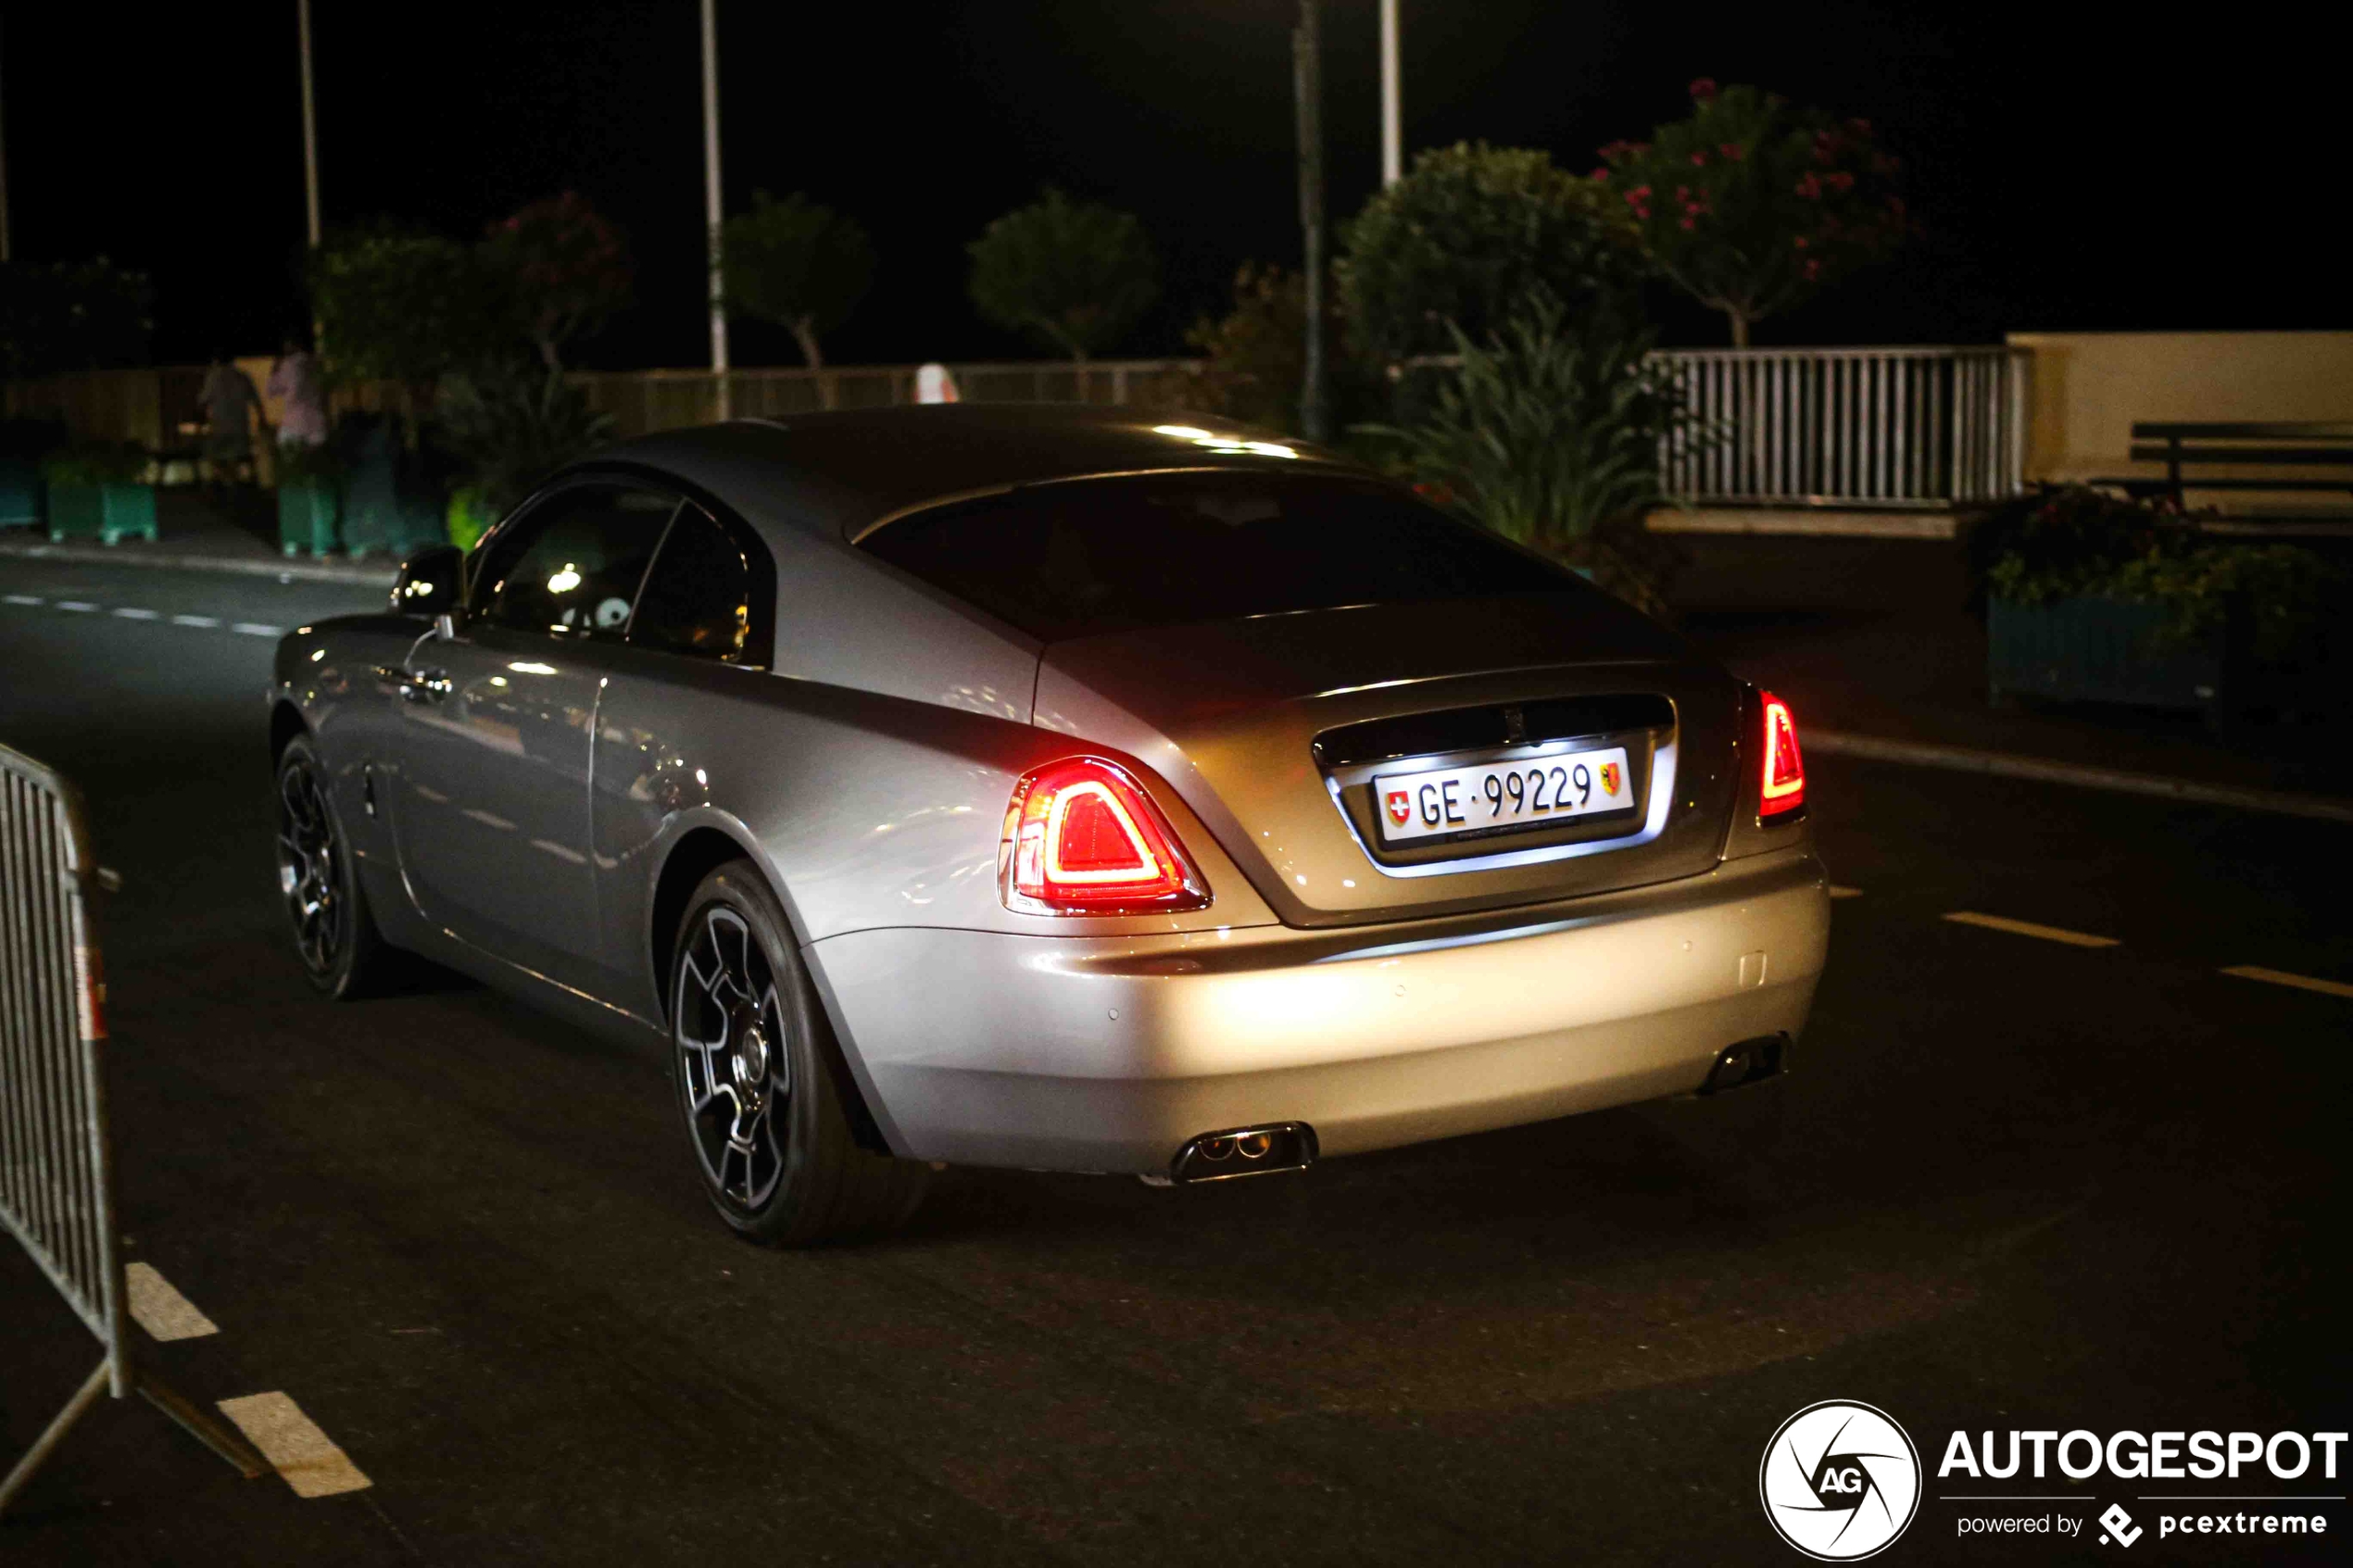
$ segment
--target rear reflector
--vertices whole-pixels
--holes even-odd
[[[1806,784],[1802,757],[1793,719],[1787,705],[1769,692],[1760,694],[1763,711],[1762,763],[1760,785],[1760,819],[1768,821],[1793,813],[1804,806]]]
[[[1019,912],[1056,914],[1115,914],[1194,909],[1210,904],[1211,895],[1163,814],[1128,771],[1101,758],[1067,758],[1034,770],[1020,780],[1009,803],[1000,847],[1000,887],[1006,907]]]

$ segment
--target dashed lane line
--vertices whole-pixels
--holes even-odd
[[[124,1269],[130,1315],[157,1341],[170,1341],[217,1335],[219,1327],[191,1302],[154,1267],[143,1261],[133,1261]]]
[[[137,621],[156,621],[159,619],[159,612],[148,608],[131,607],[114,608],[110,613],[117,617]]]
[[[1945,921],[2083,947],[2098,948],[2120,946],[2119,939],[1972,911],[1946,912],[1942,918]]]
[[[230,630],[237,633],[259,636],[277,637],[283,635],[283,629],[274,625],[246,621],[233,623]]]
[[[219,628],[221,623],[218,617],[192,614],[175,614],[170,617],[172,624],[181,626],[206,629]]]
[[[74,600],[61,600],[57,602],[55,608],[64,611],[82,613],[96,612],[100,607],[93,602]]]
[[[2288,972],[2254,965],[2237,965],[2221,968],[2221,973],[2246,979],[2297,988],[2335,997],[2353,998],[2353,985]]]
[[[311,1499],[368,1488],[373,1484],[348,1457],[283,1391],[274,1391],[220,1401],[218,1406],[264,1456],[299,1498]]]
[[[46,603],[42,596],[19,594],[8,594],[0,596],[0,601],[13,605],[37,607]]]

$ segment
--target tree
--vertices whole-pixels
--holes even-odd
[[[1543,151],[1464,144],[1422,153],[1402,181],[1375,195],[1342,232],[1338,274],[1341,305],[1360,352],[1384,364],[1451,350],[1450,322],[1476,343],[1499,331],[1540,285],[1571,315],[1595,324],[1633,322],[1645,267],[1626,207],[1601,183],[1560,171]]]
[[[1525,296],[1510,317],[1481,343],[1450,324],[1451,347],[1461,362],[1458,372],[1437,380],[1428,412],[1410,427],[1366,427],[1367,433],[1388,438],[1419,489],[1504,537],[1559,558],[1648,613],[1665,615],[1665,581],[1676,561],[1670,549],[1644,528],[1648,512],[1667,503],[1660,485],[1659,456],[1662,440],[1700,438],[1665,371],[1646,360],[1653,338],[1640,329],[1572,332],[1567,307],[1541,287]]]
[[[1123,337],[1159,295],[1159,263],[1149,238],[1136,217],[1099,205],[1075,202],[1058,190],[1048,188],[1039,201],[1000,217],[968,248],[973,263],[970,294],[985,319],[1084,361]]]
[[[484,257],[508,296],[505,302],[516,329],[535,345],[547,369],[560,369],[560,347],[573,337],[590,333],[629,303],[635,270],[623,234],[581,196],[570,192],[529,205],[487,230]]]
[[[1639,227],[1643,246],[1667,276],[1703,304],[1728,316],[1735,346],[1748,346],[1752,324],[1793,306],[1844,274],[1887,254],[1907,232],[1904,204],[1894,186],[1899,161],[1875,147],[1868,120],[1843,121],[1747,85],[1723,89],[1703,79],[1691,84],[1694,111],[1684,120],[1658,127],[1650,143],[1617,143],[1604,148],[1594,179],[1606,181]]]
[[[312,255],[308,274],[313,313],[320,326],[321,353],[336,374],[346,378],[396,382],[412,390],[428,387],[443,374],[499,356],[514,337],[501,282],[479,249],[445,237],[386,225],[343,235]]]
[[[752,210],[725,220],[722,239],[722,291],[728,310],[785,326],[792,332],[810,369],[823,368],[820,339],[841,325],[870,288],[875,257],[866,232],[855,221],[796,194],[779,201],[761,192],[755,194]]]
[[[1203,411],[1294,434],[1301,433],[1302,411],[1299,392],[1304,370],[1305,277],[1289,269],[1245,264],[1235,275],[1232,309],[1222,318],[1202,317],[1187,333],[1187,343],[1203,355],[1202,372],[1189,390],[1189,401]],[[1377,370],[1343,352],[1331,364],[1328,395],[1340,425],[1382,405],[1384,384]],[[1345,345],[1346,325],[1335,301],[1327,296],[1327,342]]]

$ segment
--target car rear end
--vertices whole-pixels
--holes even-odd
[[[1803,763],[1790,713],[1572,575],[1453,521],[1367,475],[1260,461],[1039,485],[899,519],[859,541],[882,562],[1042,642],[1034,721],[1068,745],[1010,791],[997,859],[1005,929],[887,928],[827,938],[814,956],[900,1151],[924,1158],[1202,1180],[1754,1080],[1782,1071],[1805,1021],[1826,947],[1828,893],[1805,825]]]

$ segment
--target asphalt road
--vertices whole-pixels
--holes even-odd
[[[0,1562],[14,1563],[926,1562],[1801,1562],[1767,1530],[1757,1461],[1784,1417],[1825,1398],[1867,1399],[1900,1419],[1931,1464],[1956,1428],[2344,1430],[2353,1379],[2344,1328],[2349,998],[2221,973],[2237,964],[2353,983],[2345,909],[2353,830],[1968,776],[1817,759],[1808,793],[1839,899],[1831,963],[1790,1078],[1721,1100],[1668,1102],[1329,1163],[1303,1176],[1174,1192],[1113,1180],[952,1170],[910,1232],[887,1245],[786,1255],[734,1243],[706,1213],[674,1129],[661,1062],[623,1054],[456,978],[393,999],[337,1008],[313,998],[283,943],[271,879],[263,633],[372,599],[332,586],[0,562],[0,738],[78,776],[122,890],[106,902],[117,1143],[131,1246],[220,1331],[150,1347],[149,1362],[203,1402],[283,1392],[371,1485],[309,1499],[275,1476],[245,1483],[139,1401],[101,1406],[0,1524]],[[14,1246],[0,1244],[0,1468],[29,1442],[94,1361],[94,1346]],[[1935,1479],[1890,1562],[2115,1559],[2096,1537],[1968,1540]],[[2347,1492],[2257,1477],[2258,1485],[2048,1482],[2044,1511],[2084,1521],[2141,1493]],[[2294,1561],[2276,1542],[2159,1541],[2153,1529],[2132,1557]],[[2117,939],[2099,948],[1953,922],[1970,911]],[[2326,1502],[2327,1555],[2340,1559],[2353,1509]]]

